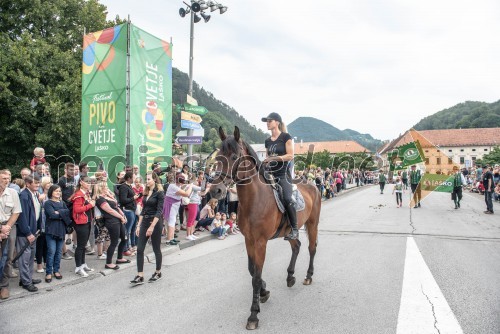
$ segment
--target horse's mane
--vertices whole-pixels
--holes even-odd
[[[228,155],[232,153],[239,153],[241,149],[240,147],[240,143],[237,142],[231,134],[221,143],[221,151],[223,155]],[[241,144],[245,149],[249,156],[251,156],[255,162],[256,168],[260,174],[262,171],[261,162],[256,153],[251,146],[244,141],[240,139]]]

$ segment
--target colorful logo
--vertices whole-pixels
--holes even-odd
[[[145,114],[144,119],[149,129],[153,129],[158,130],[164,133],[166,128],[166,124],[164,121],[164,112],[158,108],[158,104],[154,101],[149,101],[146,103],[148,108],[144,110]]]
[[[92,33],[84,36],[82,70],[83,74],[90,74],[95,67],[97,71],[103,71],[111,64],[115,56],[115,49],[112,44],[119,36],[122,26],[117,26],[115,27]]]

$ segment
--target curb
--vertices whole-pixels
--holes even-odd
[[[87,281],[109,276],[119,272],[122,270],[103,269],[90,274],[87,278],[81,277],[72,279],[72,280],[47,287],[40,288],[38,292],[32,293],[21,290],[22,292],[11,295],[8,299],[0,300],[0,305],[7,302],[31,296],[45,294],[64,288],[64,287],[76,285]],[[162,256],[165,256],[210,240],[215,239],[215,235],[210,234],[201,235],[197,240],[192,241],[188,240],[183,241],[177,245],[173,246],[162,244],[162,251],[161,249]],[[135,257],[130,263],[124,264],[120,264],[120,269],[127,269],[136,266],[137,260]],[[145,254],[145,262],[150,262],[155,260],[155,255],[153,251]]]

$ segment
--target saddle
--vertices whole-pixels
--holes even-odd
[[[288,216],[285,210],[282,187],[277,183],[273,175],[269,173],[265,173],[265,178],[272,187],[275,200],[279,210],[283,214],[281,220],[281,221],[277,230],[271,239],[274,239],[278,237],[285,226],[285,225],[289,226],[289,221]],[[294,183],[292,194],[292,200],[295,204],[295,207],[297,212],[301,211],[305,209],[305,202],[303,196]]]

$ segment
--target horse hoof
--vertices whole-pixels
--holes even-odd
[[[248,321],[246,327],[247,330],[253,330],[257,329],[259,321],[258,320],[256,321]]]
[[[296,280],[295,277],[290,278],[292,279],[287,279],[287,287],[291,287],[295,284]]]
[[[303,283],[303,285],[311,285],[312,281],[312,278],[306,278]]]
[[[266,294],[264,296],[260,296],[260,301],[261,303],[265,303],[270,297],[270,291],[266,291]]]

